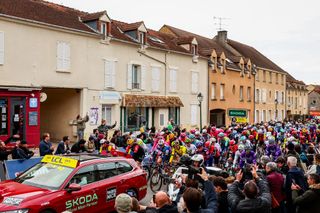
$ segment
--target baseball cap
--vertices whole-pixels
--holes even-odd
[[[123,193],[119,194],[116,198],[115,203],[115,207],[117,211],[124,212],[129,212],[131,211],[131,207],[132,203],[131,198],[128,194]]]

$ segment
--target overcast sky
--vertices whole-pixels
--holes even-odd
[[[163,0],[159,1],[147,0],[48,0],[87,12],[94,12],[106,10],[112,19],[128,22],[134,22],[143,20],[148,28],[158,30],[163,24],[167,24],[211,38],[215,36],[218,27],[217,22],[213,17],[223,17],[223,28],[227,30],[229,38],[254,47],[285,70],[292,74],[297,80],[302,80],[306,83],[313,83],[320,84],[320,71],[318,62],[320,62],[320,1],[314,0],[241,0]]]

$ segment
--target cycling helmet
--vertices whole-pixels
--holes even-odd
[[[186,137],[186,133],[181,133],[180,136],[181,138],[185,138]]]
[[[192,139],[190,140],[195,139],[195,135],[194,134],[190,134],[189,137],[189,139]]]
[[[185,141],[185,143],[191,143],[191,141],[188,137]]]
[[[235,141],[234,140],[230,140],[229,145],[230,143],[230,147],[231,146],[235,145]]]
[[[242,141],[246,141],[246,136],[241,136],[239,140]]]
[[[164,146],[164,141],[165,140],[161,139],[158,141],[158,145],[162,146],[163,144]]]
[[[210,142],[213,143],[211,142],[216,142],[216,138],[212,137],[211,139],[210,137]]]
[[[180,145],[179,141],[173,141],[172,144],[173,146]]]
[[[205,143],[205,147],[208,148],[210,147],[211,143],[211,141],[206,141]]]
[[[269,136],[268,139],[269,144],[274,144],[275,142],[275,137],[271,136]]]
[[[218,137],[222,138],[223,137],[226,135],[222,132],[221,131],[218,135]]]
[[[203,134],[207,133],[207,131],[208,130],[204,129],[202,131]]]
[[[245,148],[245,150],[251,150],[253,148],[249,145],[246,145]]]
[[[246,147],[242,144],[241,143],[238,147],[239,152],[240,151],[243,151],[245,148]]]
[[[197,148],[203,147],[203,143],[201,141],[197,141],[195,145],[196,145]]]
[[[254,139],[254,136],[253,135],[249,135],[249,139],[250,141]]]
[[[199,154],[196,154],[192,156],[191,160],[193,161],[200,162],[200,165],[202,165],[204,161],[204,159],[203,155]]]

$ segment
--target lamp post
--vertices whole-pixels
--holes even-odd
[[[202,109],[201,105],[203,100],[203,96],[201,92],[199,92],[197,96],[198,102],[199,102],[200,112],[200,132],[202,129]]]
[[[275,104],[275,121],[277,121],[278,116],[278,112],[277,108],[278,104],[278,100],[276,98],[274,102]]]

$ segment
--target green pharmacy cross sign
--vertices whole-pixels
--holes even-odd
[[[244,110],[233,109],[228,111],[228,115],[231,117],[247,117],[247,112],[248,111]]]

